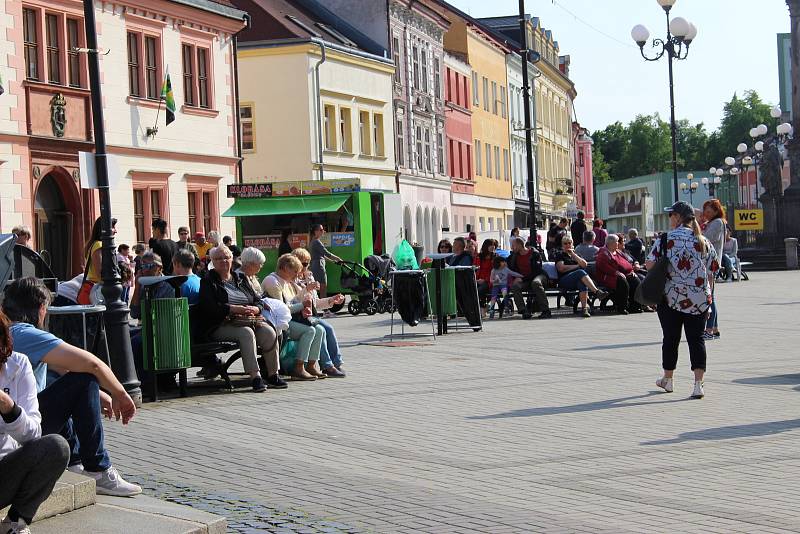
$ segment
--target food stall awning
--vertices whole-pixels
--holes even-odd
[[[233,205],[222,216],[228,217],[278,215],[284,215],[308,213],[335,212],[350,198],[349,194],[341,195],[325,195],[298,197],[278,197],[254,199],[237,199]]]

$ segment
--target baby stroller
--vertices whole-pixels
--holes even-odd
[[[389,283],[390,279],[390,273],[395,270],[396,266],[393,260],[387,255],[377,256],[379,255],[369,255],[364,260],[364,265],[371,274],[379,279],[378,293],[376,299],[378,306],[378,312],[382,313],[394,311],[391,288]]]
[[[389,301],[389,310],[391,310],[391,292],[385,282],[360,263],[344,261],[340,263],[341,268],[340,283],[342,288],[351,291],[351,299],[348,305],[348,310],[353,316],[363,312],[370,315],[387,311],[386,304],[386,297]]]

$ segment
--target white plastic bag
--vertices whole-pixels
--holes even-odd
[[[281,332],[288,329],[292,316],[288,306],[280,300],[266,297],[261,300],[264,307],[262,314],[269,322],[273,324],[278,332]]]

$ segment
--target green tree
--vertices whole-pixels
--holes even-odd
[[[692,126],[688,120],[683,119],[677,122],[676,137],[677,141],[678,163],[679,169],[686,170],[691,170],[706,169],[717,164],[710,158],[709,149],[709,145],[710,137],[702,123]]]
[[[612,181],[612,178],[610,172],[610,165],[606,162],[602,151],[596,143],[592,147],[592,157],[593,179],[594,183],[604,183]]]
[[[614,179],[621,179],[659,172],[670,165],[671,155],[671,141],[669,125],[660,119],[658,114],[651,115],[639,115],[627,126],[628,136],[628,142],[622,156],[614,169]]]
[[[743,142],[751,146],[753,141],[749,134],[750,129],[760,124],[766,124],[769,128],[770,132],[774,132],[778,122],[770,116],[771,105],[763,102],[756,91],[748,90],[741,99],[735,93],[730,101],[723,106],[723,117],[717,135],[713,137],[708,149],[712,165],[719,166],[727,156],[736,155],[736,149],[738,144]]]

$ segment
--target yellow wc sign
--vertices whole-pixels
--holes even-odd
[[[734,224],[735,230],[763,230],[764,224],[763,209],[749,209],[747,210],[734,210]]]

